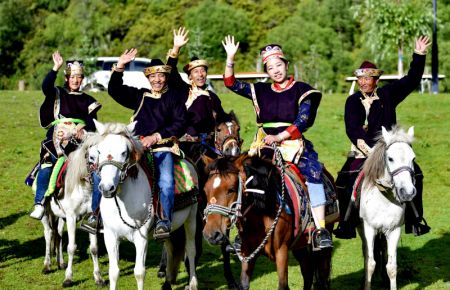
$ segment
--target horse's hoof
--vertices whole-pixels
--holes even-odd
[[[47,267],[46,267],[42,269],[42,274],[46,274],[44,275],[51,273],[51,269]]]
[[[68,266],[64,263],[58,266],[59,271],[60,270],[65,270],[67,267]]]
[[[63,288],[65,288],[72,287],[73,285],[73,281],[71,280],[66,280],[63,282],[63,286],[62,284]]]
[[[101,279],[102,280],[99,280],[95,282],[98,287],[102,287],[102,288],[107,286],[108,284],[105,280]]]
[[[164,271],[158,271],[157,273],[157,277],[160,278],[164,278],[166,276],[166,272]]]
[[[229,283],[228,284],[228,288],[231,290],[239,290],[241,289],[238,283],[234,281],[235,282]]]
[[[161,290],[172,290],[170,283],[167,281],[165,281],[161,288]]]

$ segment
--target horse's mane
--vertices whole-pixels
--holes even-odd
[[[277,195],[280,191],[281,179],[277,168],[270,160],[256,156],[252,156],[245,159],[243,163],[243,168],[248,181],[251,176],[253,177],[246,185],[246,189],[256,189],[263,190],[265,194],[253,193],[248,194],[248,202],[253,204],[256,209],[267,215],[272,215],[276,213]]]
[[[222,123],[234,121],[239,125],[240,124],[239,120],[237,116],[232,109],[229,113],[225,113],[224,115],[220,116],[216,119],[216,126]]]
[[[136,136],[131,132],[127,129],[127,125],[122,123],[104,123],[104,133],[101,135],[104,137],[109,134],[112,134],[121,135],[129,139],[130,143],[129,145],[132,147],[128,148],[131,150],[132,154],[137,154],[137,156],[135,156],[135,161],[139,160],[142,155],[143,155],[144,149],[142,145],[137,136]]]
[[[394,143],[399,142],[403,142],[411,144],[414,138],[407,134],[404,129],[394,126],[390,132],[389,130],[390,137],[391,137],[388,144],[383,137],[381,131],[377,137],[377,142],[374,147],[372,152],[364,163],[363,169],[362,169],[365,175],[365,179],[369,182],[366,184],[373,184],[380,178],[384,175],[386,164],[386,156],[385,156],[387,148]]]
[[[222,177],[232,172],[239,172],[239,169],[235,166],[233,162],[236,158],[237,157],[228,156],[224,156],[216,159],[207,165],[205,169],[206,173],[208,174],[211,172],[215,172],[221,176]]]
[[[68,159],[69,163],[67,167],[65,182],[66,192],[70,193],[74,191],[76,185],[89,174],[88,170],[87,155],[89,149],[97,144],[102,140],[102,136],[96,133],[88,132],[85,136],[83,141],[77,149],[70,154]]]

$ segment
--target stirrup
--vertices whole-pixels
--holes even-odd
[[[100,221],[99,220],[100,218],[91,213],[91,214],[86,215],[82,220],[80,224],[80,229],[94,235],[98,234],[99,226]],[[95,219],[95,220],[92,219],[96,218]]]
[[[320,228],[322,229],[315,229],[312,235],[312,243],[313,251],[317,251],[323,249],[332,248],[333,244],[330,233],[324,228]]]
[[[423,218],[418,222],[413,224],[412,227],[412,231],[413,229],[414,236],[420,236],[425,234],[429,232],[431,228],[432,227],[429,227],[425,219]],[[425,222],[423,223],[425,224],[421,224],[421,221]]]
[[[170,236],[170,226],[164,225],[166,224],[160,224],[162,225],[157,224],[153,235],[154,239],[158,241],[164,240],[169,238]]]

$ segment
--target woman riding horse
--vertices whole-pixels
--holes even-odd
[[[30,217],[41,220],[44,214],[44,208],[45,196],[52,194],[55,189],[56,178],[59,171],[60,167],[70,152],[74,151],[77,148],[74,139],[79,140],[83,137],[85,131],[95,131],[95,127],[93,119],[97,118],[97,111],[102,107],[93,97],[80,91],[81,84],[84,77],[84,68],[82,62],[76,61],[67,61],[67,66],[64,72],[65,78],[65,82],[64,87],[55,86],[55,81],[59,70],[65,61],[57,50],[52,56],[54,65],[52,70],[46,76],[42,84],[42,90],[46,98],[40,108],[39,114],[40,118],[40,125],[47,130],[46,139],[41,143],[40,162],[36,183],[35,205]],[[98,198],[100,195],[96,185],[98,185],[98,179],[94,177],[94,190],[93,195]],[[92,203],[93,211],[99,204]]]
[[[290,151],[284,159],[295,163],[307,180],[313,215],[317,230],[314,234],[314,241],[319,248],[329,248],[333,246],[330,234],[325,227],[325,207],[326,201],[324,187],[321,177],[323,169],[311,142],[304,138],[303,133],[313,125],[321,98],[321,93],[305,83],[295,81],[293,77],[288,77],[288,61],[284,56],[280,45],[275,44],[267,45],[261,49],[261,55],[265,70],[269,75],[273,83],[261,83],[251,84],[237,80],[234,76],[234,58],[239,46],[239,42],[235,43],[234,36],[227,36],[222,43],[227,53],[227,58],[224,77],[225,86],[234,92],[244,97],[252,100],[257,117],[257,122],[259,127],[250,151],[260,151],[261,145],[268,145],[281,143],[285,140],[299,140],[295,152]],[[305,143],[301,154],[301,143]]]

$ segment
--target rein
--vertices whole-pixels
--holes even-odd
[[[131,228],[135,230],[138,230],[143,226],[150,220],[153,215],[152,213],[153,209],[151,202],[148,209],[148,214],[145,220],[138,226],[134,226],[125,221],[123,217],[122,216],[120,207],[117,200],[117,196],[115,195],[114,197],[115,203],[119,213],[119,216],[124,224]]]

